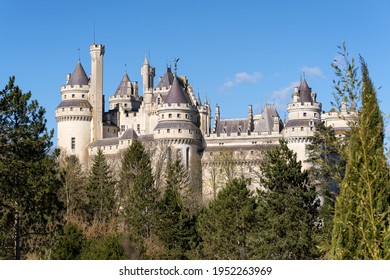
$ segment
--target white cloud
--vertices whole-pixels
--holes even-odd
[[[301,69],[301,71],[305,73],[305,75],[308,75],[314,77],[319,77],[325,79],[325,77],[322,71],[319,67],[311,67],[303,66]]]
[[[295,82],[291,82],[290,85],[278,90],[273,91],[272,96],[272,98],[276,100],[277,99],[281,101],[283,101],[287,99],[292,93],[294,88],[295,87],[299,86],[299,82],[297,81],[293,81]]]
[[[262,76],[260,72],[255,72],[251,74],[247,72],[240,72],[236,73],[233,79],[230,79],[223,84],[221,88],[231,88],[237,85],[238,84],[244,83],[245,84],[255,84],[260,80]]]

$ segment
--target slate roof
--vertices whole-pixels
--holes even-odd
[[[189,102],[183,88],[179,85],[178,79],[175,75],[174,78],[171,89],[170,88],[169,92],[164,101],[164,103],[172,104],[173,103],[184,104]]]
[[[299,126],[308,127],[310,125],[310,121],[312,121],[316,124],[321,122],[321,120],[315,119],[314,120],[308,119],[295,119],[293,120],[289,120],[286,125],[286,128],[291,127],[295,127]]]
[[[126,96],[130,96],[132,93],[132,89],[133,87],[130,79],[127,74],[128,73],[125,73],[114,95],[115,96],[119,96],[123,97]]]
[[[56,109],[58,108],[67,107],[75,107],[90,108],[88,109],[92,108],[92,105],[88,102],[90,101],[84,100],[62,100],[60,104],[58,105]]]
[[[161,88],[168,87],[173,84],[174,76],[172,72],[171,73],[171,68],[167,67],[166,71],[163,76],[159,82],[157,86],[157,88]]]
[[[154,130],[161,129],[173,128],[176,129],[198,129],[198,128],[194,123],[186,121],[166,121],[164,122],[160,122],[154,129]]]
[[[78,61],[78,62],[73,73],[70,78],[67,84],[68,85],[88,85],[89,81],[89,80],[80,61]]]
[[[254,120],[254,132],[259,132],[257,133],[266,132],[271,132],[273,131],[274,121],[274,117],[278,117],[280,119],[279,115],[275,108],[273,106],[267,105],[264,108],[260,119]],[[282,122],[278,123],[281,124],[281,129],[283,126]]]
[[[130,128],[129,130],[128,128],[120,138],[123,139],[137,139],[138,137],[137,133],[133,130],[135,129]]]
[[[222,119],[217,123],[216,132],[216,133],[220,134],[221,133],[227,133],[228,136],[232,133],[242,132],[244,133],[248,132],[249,126],[249,121],[246,119]]]
[[[311,89],[308,85],[305,79],[304,78],[301,82],[301,83],[298,88],[298,93],[300,97],[301,104],[303,104],[307,102],[313,103],[313,100],[311,94]]]

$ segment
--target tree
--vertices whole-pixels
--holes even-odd
[[[79,214],[82,216],[84,216],[86,209],[87,199],[85,185],[86,187],[86,179],[84,174],[83,169],[78,158],[73,155],[68,156],[63,156],[60,166],[60,171],[63,187],[60,194],[66,208],[66,216],[67,222],[73,216]]]
[[[341,185],[340,194],[336,200],[333,232],[332,237],[332,249],[333,257],[337,259],[390,259],[390,211],[389,207],[390,199],[390,189],[389,172],[384,151],[384,130],[382,113],[379,108],[376,91],[370,78],[367,66],[365,62],[361,57],[362,87],[360,94],[362,105],[358,118],[357,125],[351,124],[351,130],[346,169],[346,173]]]
[[[241,178],[236,178],[227,184],[225,188],[220,191],[217,196],[201,214],[198,220],[198,230],[202,240],[201,244],[203,257],[207,259],[248,259],[248,237],[255,223],[255,212],[256,206],[255,199],[248,187],[249,183],[247,179]]]
[[[309,174],[310,181],[315,187],[322,200],[322,204],[319,210],[319,218],[321,222],[321,226],[318,230],[317,236],[319,243],[319,247],[321,252],[325,258],[330,258],[329,254],[331,250],[331,237],[333,225],[334,208],[335,198],[338,192],[338,189],[345,173],[345,150],[347,138],[345,137],[337,139],[334,131],[332,127],[327,127],[322,123],[315,125],[315,131],[310,143],[307,148],[308,154],[308,162],[310,163]]]
[[[99,220],[100,222],[109,220],[111,218],[116,215],[115,194],[115,182],[111,174],[111,170],[101,149],[98,149],[97,154],[93,158],[93,163],[88,179],[87,185],[88,207],[89,220],[95,218]]]
[[[145,239],[151,238],[156,212],[157,201],[159,194],[154,184],[150,158],[141,142],[134,140],[123,156],[120,186],[121,194],[123,198],[122,205],[126,223],[130,234],[130,238],[134,245],[138,250],[141,258],[146,258],[145,251]]]
[[[23,93],[21,89],[14,84],[15,78],[11,77],[7,86],[0,93],[0,233],[1,245],[0,258],[17,259],[25,258],[31,254],[37,254],[47,247],[43,242],[50,240],[48,235],[54,232],[58,223],[62,206],[57,196],[60,185],[56,160],[56,154],[49,155],[49,151],[52,145],[53,132],[46,129],[45,109],[35,100],[30,101],[31,92]]]
[[[57,242],[53,247],[52,258],[59,260],[76,260],[80,259],[81,252],[85,246],[86,239],[84,235],[83,230],[77,225],[71,222],[69,222],[64,226],[60,235],[58,235]]]
[[[260,166],[260,170],[262,175],[261,184],[264,189],[258,191],[257,226],[251,237],[251,258],[262,259],[313,259],[318,257],[314,236],[315,228],[315,223],[317,222],[319,201],[314,187],[309,184],[307,171],[302,171],[301,162],[297,160],[297,155],[288,148],[286,140],[280,139],[280,146],[267,151],[264,162]]]
[[[183,205],[181,191],[184,188],[188,187],[188,179],[180,160],[175,160],[175,161],[168,163],[166,179],[166,183],[164,195],[158,205],[157,215],[158,219],[156,223],[156,233],[164,249],[164,253],[160,257],[164,259],[188,259],[187,252],[191,250],[193,245],[197,243],[197,236],[195,226],[195,221],[194,216],[190,216],[190,210]]]

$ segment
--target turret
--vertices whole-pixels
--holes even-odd
[[[252,106],[251,103],[248,107],[248,119],[249,125],[248,127],[249,133],[252,132],[254,128],[254,126],[253,111]]]
[[[103,58],[105,51],[105,46],[98,44],[94,44],[90,46],[91,64],[91,75],[89,99],[93,107],[92,122],[92,131],[91,140],[94,141],[99,140],[103,138],[103,110],[104,112],[103,103]]]
[[[56,109],[56,117],[58,128],[58,140],[57,142],[61,152],[67,155],[74,155],[78,156],[82,164],[86,164],[88,160],[88,147],[90,140],[90,134],[92,115],[92,107],[88,99],[88,94],[90,89],[89,80],[80,61],[79,60],[72,75],[67,74],[66,79],[66,85],[61,87],[61,102]]]
[[[306,159],[306,147],[310,142],[315,130],[315,124],[321,122],[321,117],[322,105],[316,101],[317,94],[312,92],[312,89],[308,86],[307,82],[304,78],[298,87],[294,89],[291,102],[287,108],[288,115],[285,127],[283,131],[284,135],[288,142],[290,149],[297,153],[298,160],[301,160],[304,168],[310,167],[309,165],[303,161]],[[277,127],[276,120],[274,122],[274,129]]]
[[[146,91],[149,91],[153,89],[154,85],[153,80],[154,82],[155,72],[155,68],[150,66],[148,60],[146,56],[145,57],[144,62],[142,67],[141,68],[141,73],[143,81],[143,93],[144,95]]]

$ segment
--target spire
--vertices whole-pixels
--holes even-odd
[[[182,88],[179,84],[178,80],[176,76],[174,76],[174,78],[172,86],[164,102],[169,104],[174,103],[183,104],[188,103],[188,101]]]
[[[313,100],[311,94],[311,89],[308,85],[305,79],[303,79],[300,84],[298,88],[298,93],[300,97],[300,100],[302,104],[308,102],[313,103]]]
[[[71,76],[67,84],[68,85],[74,86],[75,85],[88,85],[89,80],[86,74],[80,61],[81,60],[79,60],[72,75]]]
[[[149,65],[149,64],[146,54],[145,56],[143,65],[144,64],[145,65]]]
[[[131,96],[133,92],[133,87],[128,75],[127,76],[127,72],[125,72],[123,77],[114,95],[115,96]]]
[[[199,106],[202,106],[202,104],[199,91],[198,92],[197,102]]]

